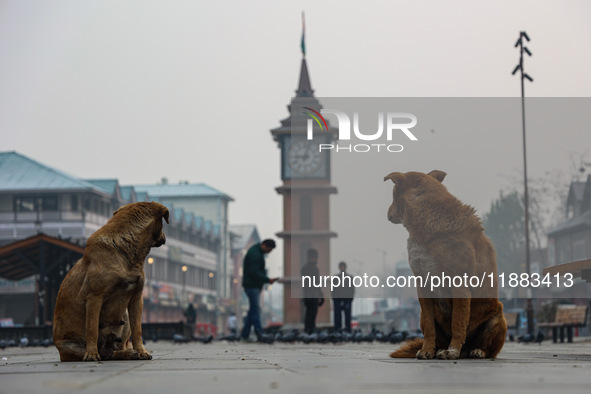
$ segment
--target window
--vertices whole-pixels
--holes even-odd
[[[19,212],[34,212],[35,210],[35,201],[34,196],[18,196],[15,200],[16,210]]]
[[[42,211],[57,211],[58,209],[58,202],[57,195],[46,195],[41,198],[41,207]]]
[[[0,195],[0,212],[9,212],[13,211],[12,198],[10,195]]]
[[[557,239],[558,259],[558,263],[566,263],[572,261],[571,255],[572,255],[571,247],[570,238],[569,236],[564,236]]]
[[[79,203],[78,196],[76,195],[72,195],[70,196],[71,200],[70,202],[71,210],[74,211],[78,211],[78,201]]]
[[[579,231],[573,235],[573,260],[575,261],[584,259],[588,257],[586,251],[585,232]]]

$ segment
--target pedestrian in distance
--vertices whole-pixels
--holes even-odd
[[[193,327],[193,329],[197,319],[197,312],[192,303],[189,303],[188,307],[187,308],[184,313],[184,315],[186,319],[187,324]]]
[[[351,310],[354,297],[355,288],[352,283],[352,277],[346,272],[347,266],[345,262],[341,261],[339,264],[339,272],[338,277],[341,279],[340,286],[334,288],[332,293],[334,317],[334,325],[335,331],[340,331],[342,328],[343,314],[344,316],[345,328],[345,332],[352,333],[351,324]]]
[[[321,289],[313,286],[304,286],[303,291],[303,296],[305,308],[305,319],[304,324],[306,333],[311,334],[315,332],[316,324],[315,324],[318,308],[324,304],[324,298]],[[307,263],[301,268],[301,275],[313,278],[319,276],[319,271],[317,266],[318,258],[318,253],[316,249],[308,249],[307,254]]]
[[[262,342],[264,338],[260,315],[261,311],[260,304],[260,297],[263,285],[267,283],[272,284],[280,278],[268,278],[265,266],[265,255],[271,252],[276,246],[275,241],[271,239],[266,239],[250,247],[245,256],[243,262],[243,276],[242,285],[249,301],[249,310],[244,322],[244,326],[241,332],[241,340],[248,340],[250,335],[251,327],[253,327],[258,340]]]

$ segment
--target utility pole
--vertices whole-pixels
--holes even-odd
[[[525,31],[521,31],[518,39],[515,44],[515,47],[519,47],[520,53],[519,63],[512,72],[512,76],[518,71],[520,71],[522,118],[523,150],[524,178],[524,197],[525,219],[525,240],[526,262],[526,272],[529,276],[531,273],[529,232],[529,198],[528,187],[527,168],[526,145],[525,103],[524,83],[524,79],[528,79],[531,83],[533,80],[524,70],[524,52],[529,56],[533,55],[524,44],[524,38],[527,42],[531,41]],[[531,288],[528,288],[528,297],[526,309],[528,333],[533,335],[534,331],[534,313],[532,301]]]

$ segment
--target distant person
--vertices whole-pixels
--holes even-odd
[[[342,329],[342,316],[344,313],[345,331],[352,333],[351,324],[351,310],[355,289],[352,283],[352,277],[346,271],[347,267],[346,263],[343,261],[339,263],[339,272],[338,276],[341,280],[341,285],[334,288],[332,293],[334,313],[334,327],[337,332]]]
[[[262,288],[265,283],[273,283],[280,278],[270,279],[267,275],[265,267],[265,255],[271,252],[276,246],[275,241],[271,239],[265,239],[260,243],[256,244],[249,248],[244,258],[243,265],[243,276],[242,285],[249,301],[249,310],[244,322],[244,326],[241,332],[241,338],[247,341],[250,335],[251,326],[253,325],[257,339],[261,340],[263,333],[260,317],[260,296]]]
[[[312,286],[303,288],[303,293],[305,309],[305,333],[312,334],[316,328],[315,322],[318,310],[319,307],[323,305],[324,301],[323,295],[321,289],[317,287]],[[307,252],[307,263],[301,268],[301,276],[308,276],[312,278],[319,276],[319,271],[317,265],[318,257],[318,253],[316,249],[309,249]]]
[[[192,303],[189,303],[189,304],[185,312],[184,313],[185,318],[186,316],[186,321],[188,325],[194,327],[195,324],[197,319],[197,312]]]
[[[233,311],[228,317],[227,322],[227,326],[230,333],[232,335],[236,336],[237,334],[237,318],[235,313]]]

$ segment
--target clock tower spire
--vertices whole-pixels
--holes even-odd
[[[296,97],[314,97],[313,93],[314,93],[313,89],[312,89],[308,71],[306,59],[307,58],[303,57],[301,63],[300,74],[298,88],[296,91]]]
[[[301,269],[306,262],[306,251],[311,248],[318,250],[318,269],[321,276],[330,275],[330,239],[338,235],[330,230],[329,211],[329,196],[338,192],[331,183],[330,153],[327,151],[319,152],[318,141],[329,143],[336,135],[336,129],[325,123],[328,129],[309,123],[311,112],[320,112],[322,107],[314,95],[311,85],[305,53],[304,35],[302,35],[302,57],[298,87],[296,93],[288,106],[289,116],[281,121],[281,126],[270,130],[281,151],[281,177],[283,184],[275,189],[283,198],[283,230],[277,233],[284,243],[284,276],[287,280],[284,289],[284,322],[288,327],[303,328],[303,311],[301,277]],[[324,293],[325,304],[319,308],[316,322],[319,327],[331,325],[331,315],[330,294]],[[314,141],[307,139],[307,130],[309,126],[313,128]],[[311,111],[302,111],[303,107]]]

